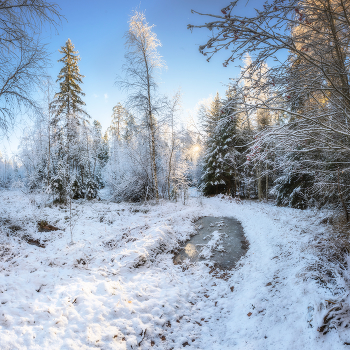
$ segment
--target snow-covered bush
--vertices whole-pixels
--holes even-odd
[[[310,190],[313,185],[314,180],[313,176],[307,173],[297,173],[293,172],[280,177],[275,181],[275,185],[271,193],[276,195],[277,201],[277,205],[284,206],[288,206],[294,208],[301,209],[305,209],[309,206]]]
[[[97,197],[99,186],[98,182],[90,178],[86,183],[85,186],[85,198],[89,200],[94,199]]]
[[[72,194],[71,192],[71,195],[72,199],[80,199],[85,197],[85,193],[84,184],[76,177],[78,176],[74,176],[72,180],[72,182],[70,186]]]

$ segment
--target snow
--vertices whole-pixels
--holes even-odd
[[[0,249],[0,349],[180,349],[184,348],[210,350],[221,349],[345,349],[344,342],[350,341],[348,329],[332,330],[325,335],[317,331],[327,310],[326,300],[335,298],[331,287],[324,288],[312,278],[308,268],[318,260],[316,249],[311,244],[315,235],[327,236],[328,226],[320,224],[321,214],[312,210],[302,211],[249,201],[238,202],[219,198],[191,198],[187,205],[162,201],[157,205],[117,204],[106,201],[72,203],[73,218],[66,207],[44,207],[47,198],[37,195],[25,195],[18,190],[0,192],[1,245]],[[234,270],[218,278],[210,267],[203,263],[174,265],[172,251],[196,232],[194,222],[201,216],[234,217],[241,222],[249,243],[249,250]],[[36,222],[44,220],[62,230],[49,232],[38,232]],[[216,231],[207,244],[214,249],[224,237]],[[23,235],[39,240],[46,248],[30,245],[22,239]],[[71,244],[70,226],[75,244]],[[17,231],[8,227],[18,225]]]
[[[203,238],[205,239],[210,238],[210,239],[207,244],[203,246],[199,255],[200,257],[209,259],[213,254],[213,250],[215,250],[221,252],[225,251],[225,249],[223,245],[223,238],[228,237],[228,235],[224,232],[215,231],[210,235],[209,235]],[[220,226],[220,223],[218,223],[217,226]]]

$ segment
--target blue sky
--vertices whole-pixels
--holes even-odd
[[[220,54],[208,63],[198,50],[198,46],[206,42],[211,33],[206,29],[197,29],[192,32],[187,29],[187,24],[204,24],[209,18],[190,13],[192,9],[205,13],[220,13],[220,9],[228,5],[230,0],[140,0],[121,1],[117,0],[58,0],[61,12],[66,18],[58,28],[57,32],[50,30],[43,34],[45,40],[48,44],[48,49],[52,54],[52,66],[48,72],[55,80],[62,65],[57,61],[61,56],[58,50],[70,38],[81,56],[80,67],[81,74],[85,75],[82,88],[85,93],[86,110],[92,118],[100,121],[104,130],[109,126],[111,120],[112,108],[116,103],[125,101],[125,95],[115,84],[117,74],[122,74],[121,70],[124,60],[125,49],[123,35],[128,29],[128,21],[133,9],[137,9],[145,12],[148,23],[155,25],[154,30],[162,44],[159,51],[165,61],[168,68],[162,72],[159,92],[171,96],[180,88],[182,92],[183,111],[183,121],[188,117],[188,111],[193,110],[199,101],[218,92],[223,95],[230,78],[237,76],[238,70],[233,66],[223,67],[222,63],[225,56]],[[16,151],[21,130],[18,128],[10,137],[10,143],[4,140],[0,146],[0,150],[6,147],[9,154]],[[241,12],[251,12],[252,4],[261,2],[256,0],[245,6],[246,1],[242,1]]]

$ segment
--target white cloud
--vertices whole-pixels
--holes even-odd
[[[105,100],[106,99],[108,99],[108,94],[106,92],[104,95]]]

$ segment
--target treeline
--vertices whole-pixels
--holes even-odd
[[[124,107],[120,102],[113,108],[111,125],[103,135],[101,125],[97,120],[92,121],[85,109],[84,94],[81,87],[84,76],[80,74],[78,63],[80,59],[70,38],[60,50],[62,67],[57,79],[57,87],[47,78],[44,104],[33,128],[27,131],[21,141],[19,157],[26,176],[23,180],[28,190],[42,190],[50,194],[55,201],[65,203],[72,199],[93,199],[97,197],[99,189],[107,186],[113,199],[119,201],[125,200],[134,201],[163,198],[186,201],[189,186],[196,181],[192,171],[195,166],[199,148],[196,144],[196,134],[181,126],[179,119],[181,111],[181,97],[179,92],[170,98],[158,94],[156,77],[163,63],[156,49],[160,44],[142,13],[134,12],[130,22],[130,30],[125,34],[128,50],[125,56],[126,62],[124,66],[125,77],[118,79],[117,83],[128,91],[128,98]]]
[[[268,175],[274,185],[273,190],[279,204],[302,208],[312,205],[338,207],[344,211],[347,220],[349,220],[348,207],[350,198],[349,183],[349,147],[350,141],[349,116],[350,104],[349,65],[350,9],[348,3],[340,0],[286,0],[282,1],[269,1],[260,5],[255,14],[249,16],[239,15],[238,5],[241,1],[236,1],[221,10],[220,14],[214,14],[215,21],[198,26],[189,25],[190,29],[201,27],[211,30],[213,35],[206,44],[200,46],[200,51],[209,59],[219,51],[228,49],[227,59],[223,62],[224,68],[237,59],[243,59],[247,51],[252,57],[252,61],[243,69],[241,77],[233,84],[236,96],[230,103],[236,111],[231,114],[235,119],[245,115],[248,124],[250,116],[264,115],[275,121],[262,129],[257,128],[249,147],[246,164],[254,168],[258,178],[262,180]],[[271,63],[271,67],[265,66],[268,59]],[[243,83],[248,78],[250,84]]]
[[[24,174],[22,181],[27,190],[40,190],[51,194],[57,202],[66,202],[69,198],[76,199],[84,198],[89,199],[96,198],[98,190],[107,187],[111,199],[118,201],[137,201],[156,198],[154,194],[149,137],[146,125],[138,120],[119,102],[113,109],[109,128],[103,134],[100,123],[94,119],[93,123],[88,120],[75,124],[58,128],[47,118],[40,118],[21,140],[19,156]],[[158,178],[158,188],[160,198],[176,200],[186,200],[188,186],[196,183],[195,172],[199,148],[196,144],[196,134],[178,125],[176,111],[167,110],[169,114],[157,125],[156,140],[156,163]]]
[[[251,16],[239,16],[238,9],[239,0],[222,9],[220,14],[214,14],[215,21],[188,28],[202,27],[210,30],[212,35],[206,44],[199,47],[201,53],[210,61],[211,57],[223,49],[228,55],[222,66],[227,66],[236,60],[245,63],[241,68],[241,75],[231,82],[224,98],[217,96],[209,106],[201,106],[200,115],[202,136],[181,126],[178,120],[181,113],[179,93],[171,98],[159,95],[157,78],[164,64],[157,50],[160,43],[142,13],[134,12],[130,19],[126,40],[124,76],[117,78],[117,84],[128,93],[127,101],[114,107],[112,125],[103,136],[98,121],[93,122],[84,109],[83,94],[80,86],[83,78],[79,71],[77,53],[69,39],[61,51],[63,67],[58,77],[59,87],[55,87],[47,80],[45,106],[35,109],[38,115],[35,127],[27,132],[21,143],[20,160],[26,173],[26,186],[30,189],[40,188],[51,193],[56,200],[66,203],[69,198],[96,198],[98,189],[108,185],[115,200],[130,200],[172,198],[185,200],[188,186],[198,184],[206,195],[226,193],[243,198],[276,198],[277,204],[300,208],[311,206],[341,208],[349,221],[348,207],[350,196],[349,180],[350,130],[349,42],[350,34],[350,10],[347,2],[339,0],[301,0],[267,1]],[[13,115],[16,105],[35,105],[29,98],[9,104],[8,116]]]
[[[261,153],[261,149],[256,146],[256,141],[259,134],[269,126],[275,125],[282,120],[275,114],[269,113],[261,108],[255,111],[245,111],[243,107],[248,98],[241,98],[238,90],[239,86],[231,84],[226,91],[225,98],[220,98],[218,92],[210,105],[202,105],[198,115],[204,135],[204,151],[201,163],[202,171],[200,182],[200,187],[205,195],[212,195],[222,193],[241,198],[255,198],[260,200],[271,198],[275,188],[276,174],[272,160],[271,156],[263,161],[256,159],[256,154]],[[245,58],[245,65],[242,69],[242,86],[250,86],[255,74],[250,72],[251,59],[248,54]],[[268,69],[266,64],[263,69]]]
[[[149,131],[145,122],[137,123],[134,117],[119,103],[114,109],[112,123],[107,132],[109,143],[109,160],[105,169],[104,176],[105,183],[111,189],[116,199],[136,201],[145,199],[156,198],[154,188],[152,158]],[[163,119],[157,123],[155,135],[156,165],[158,189],[158,197],[176,200],[180,198],[186,200],[188,187],[197,181],[193,173],[198,155],[195,142],[196,134],[183,127],[179,127],[176,118],[176,110],[168,105]],[[170,106],[175,107],[178,102],[179,96],[177,93]]]
[[[17,161],[16,157],[8,157],[7,153],[2,154],[0,151],[0,188],[21,187],[23,184],[22,179],[24,178],[25,174],[23,170]]]

